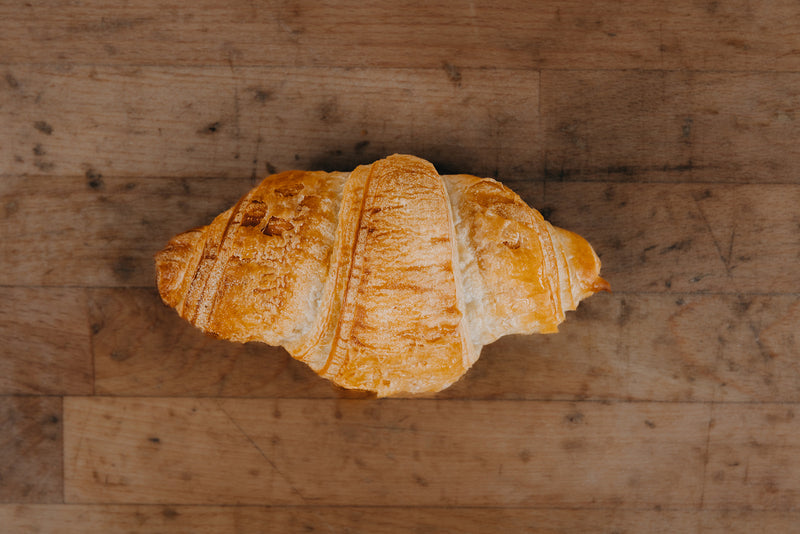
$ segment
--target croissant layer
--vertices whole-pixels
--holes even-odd
[[[270,176],[207,226],[177,235],[156,257],[158,286],[162,299],[184,318],[207,333],[235,341],[259,341],[282,346],[321,375],[346,388],[375,391],[379,396],[440,391],[460,378],[478,358],[482,346],[510,333],[554,332],[568,310],[575,309],[580,300],[609,286],[599,275],[600,261],[588,243],[578,235],[552,226],[510,190],[494,180],[465,175],[440,176],[429,162],[413,156],[395,155],[347,173],[290,171]]]

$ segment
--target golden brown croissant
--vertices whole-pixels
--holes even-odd
[[[240,342],[257,341],[284,346],[293,357],[307,363],[315,372],[346,388],[370,390],[383,395],[440,391],[460,378],[478,358],[482,346],[510,333],[555,332],[566,311],[575,309],[580,300],[609,286],[599,275],[600,262],[589,244],[576,234],[555,227],[498,181],[466,175],[440,176],[429,162],[409,155],[395,155],[347,173],[290,171],[270,176],[209,225],[177,235],[156,257],[158,285],[162,299],[192,324],[213,335]]]

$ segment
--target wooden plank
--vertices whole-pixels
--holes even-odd
[[[752,183],[798,183],[800,162],[800,125],[796,111],[800,105],[800,76],[796,73],[722,73],[647,71],[544,71],[541,80],[541,110],[545,140],[547,178],[556,180],[697,181]]]
[[[703,404],[519,402],[191,399],[71,397],[65,399],[65,498],[68,503],[260,504],[480,506],[607,507],[698,506],[701,493],[709,407]]]
[[[50,397],[32,396],[28,397],[4,396],[0,399],[0,502],[21,503],[51,503],[62,502],[63,495],[62,488],[62,401],[60,397]]]
[[[674,401],[751,401],[800,402],[796,385],[800,379],[800,365],[793,356],[799,348],[795,332],[800,331],[800,297],[794,296],[770,296],[626,294],[597,296],[582,303],[577,312],[569,314],[557,335],[508,336],[486,347],[476,365],[457,384],[435,396],[445,399],[617,400]],[[208,396],[270,398],[326,398],[364,395],[343,390],[316,376],[302,363],[292,360],[284,350],[255,343],[246,345],[208,338],[161,303],[154,289],[104,289],[91,292],[91,310],[97,393],[105,395]]]
[[[278,169],[351,170],[356,166],[399,151],[430,159],[442,171],[521,178],[540,174],[541,146],[538,123],[538,72],[503,70],[382,69],[197,67],[193,68],[80,66],[20,66],[8,67],[6,78],[0,85],[0,122],[9,125],[0,132],[0,174],[24,174],[32,176],[81,175],[90,183],[102,183],[104,176],[262,177]]]
[[[198,179],[190,181],[178,179],[158,180],[71,177],[47,180],[32,180],[25,177],[13,177],[0,180],[0,205],[6,206],[5,217],[0,218],[0,233],[4,238],[0,243],[0,284],[38,286],[155,286],[153,254],[162,248],[172,236],[191,227],[209,223],[216,215],[229,207],[255,183],[249,179]]]
[[[0,337],[3,341],[0,347],[0,394],[91,394],[93,390],[92,358],[86,299],[84,290],[56,288],[49,289],[0,287]]]
[[[305,365],[292,359],[285,350],[258,343],[241,344],[211,338],[181,319],[174,310],[163,305],[155,289],[110,289],[91,291],[91,318],[95,333],[93,340],[97,394],[126,395],[272,397],[303,397],[364,396],[347,392],[320,378]]]
[[[565,227],[586,237],[598,253],[603,263],[603,275],[616,291],[649,291],[748,293],[800,293],[800,279],[792,269],[800,257],[799,223],[796,206],[800,205],[800,187],[793,185],[697,185],[601,183],[582,182],[574,184],[547,182],[545,189],[544,211],[554,224]]]
[[[508,184],[555,223],[587,237],[603,260],[603,273],[616,291],[758,293],[800,293],[800,280],[788,266],[795,265],[800,255],[795,207],[800,204],[800,185],[725,185],[594,183],[547,183],[543,201],[541,182],[512,182]],[[99,186],[91,179],[74,177],[52,178],[46,182],[18,177],[0,181],[0,205],[13,206],[0,221],[0,234],[8,237],[0,242],[0,285],[32,285],[127,286],[150,287],[155,284],[152,257],[174,234],[211,221],[255,184],[250,178],[215,180],[104,178]],[[58,240],[52,238],[53,228],[58,228]]]
[[[706,470],[703,502],[712,507],[725,507],[738,510],[751,509],[783,510],[797,508],[800,497],[800,466],[796,460],[800,455],[800,421],[796,418],[797,404],[757,405],[723,405],[715,405],[709,432],[709,455]]]
[[[783,0],[776,3],[754,5],[746,0],[736,0],[722,4],[713,0],[706,2],[689,1],[672,2],[665,7],[667,14],[661,18],[660,31],[663,37],[660,47],[664,54],[664,62],[678,68],[687,68],[699,70],[758,70],[781,71],[797,70],[798,50],[797,29],[800,24],[800,17],[794,4]]]
[[[690,533],[750,534],[754,533],[791,532],[800,519],[799,512],[751,511],[744,512],[695,510],[559,509],[485,508],[331,507],[187,506],[137,505],[0,505],[0,522],[9,534],[36,532],[58,533],[103,534],[113,531],[123,531],[127,533],[152,533],[155,529],[196,534],[252,534],[268,532],[280,533],[300,531],[362,532],[366,527],[372,534],[391,534],[401,531],[436,533],[472,533],[499,532],[565,534],[579,532],[590,534],[606,534],[610,532],[632,532],[653,534]]]
[[[303,65],[440,67],[444,61],[474,67],[558,68],[653,68],[798,70],[798,14],[790,0],[755,4],[741,0],[728,3],[680,1],[667,5],[654,1],[620,4],[606,0],[591,3],[548,0],[531,3],[519,1],[496,3],[482,0],[465,5],[451,0],[417,4],[337,2],[335,6],[306,1],[254,4],[241,0],[220,4],[206,0],[188,6],[177,1],[109,4],[95,0],[77,5],[63,0],[40,5],[0,6],[0,55],[5,63],[98,63],[183,65],[188,64]]]
[[[696,401],[754,401],[799,402],[797,384],[800,380],[800,365],[794,356],[797,352],[797,332],[800,325],[800,298],[795,296],[651,295],[598,296],[582,303],[577,311],[568,315],[558,334],[534,336],[508,336],[485,348],[481,358],[464,379],[441,395],[454,398],[508,398],[579,400]]]

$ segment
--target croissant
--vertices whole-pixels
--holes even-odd
[[[195,326],[212,335],[239,342],[257,341],[281,346],[320,375],[346,388],[374,391],[379,396],[440,391],[458,380],[477,360],[483,346],[506,334],[555,332],[566,311],[574,309],[582,299],[610,286],[599,276],[600,260],[581,236],[553,226],[497,180],[466,175],[439,175],[431,163],[411,155],[394,155],[348,173],[291,171],[270,176],[207,226],[176,235],[156,257],[157,283],[162,300]]]

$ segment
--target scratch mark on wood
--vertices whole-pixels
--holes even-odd
[[[711,432],[714,426],[714,404],[713,397],[710,406],[709,421],[707,427],[707,431],[704,454],[703,457],[703,464],[701,484],[701,492],[698,509],[702,510],[704,506],[706,483],[707,469],[709,462],[710,440]]]
[[[238,87],[234,87],[234,130],[235,148],[234,159],[239,159],[241,155],[241,141],[240,118],[240,102],[239,98]]]
[[[735,225],[732,230],[731,237],[731,241],[728,248],[728,257],[726,258],[721,245],[719,241],[714,234],[713,230],[705,213],[701,206],[698,198],[694,195],[693,200],[700,216],[702,222],[711,237],[712,241],[717,252],[718,256],[724,267],[727,275],[730,277],[732,274],[732,268],[731,264],[732,256],[733,240],[735,236]]]
[[[251,174],[251,180],[255,181],[257,178],[257,168],[259,160],[259,153],[260,145],[262,141],[261,128],[259,127],[257,131],[256,141],[255,146],[253,160],[253,164]]]
[[[309,502],[310,501],[294,484],[288,477],[287,475],[280,470],[275,462],[266,455],[266,454],[241,426],[230,414],[223,406],[221,402],[218,399],[216,402],[217,406],[238,431],[260,454],[263,458],[282,479],[289,485],[290,491],[299,497],[305,502]]]

